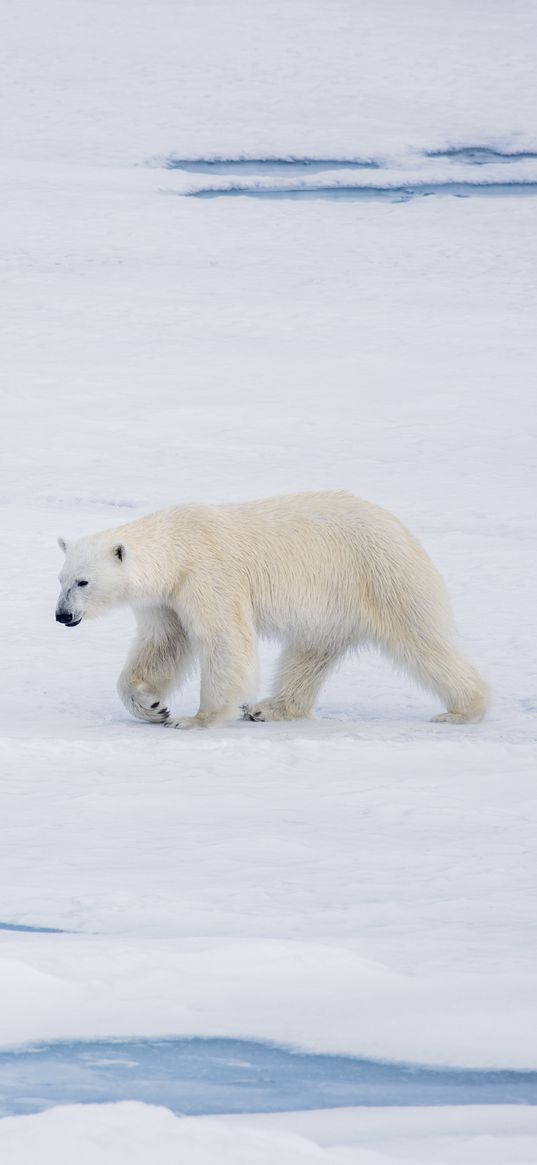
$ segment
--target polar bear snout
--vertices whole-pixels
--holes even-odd
[[[63,607],[58,607],[55,614],[56,622],[60,623],[66,626],[71,627],[77,626],[81,622],[82,616],[77,617]]]

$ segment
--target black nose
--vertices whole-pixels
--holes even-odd
[[[62,610],[56,610],[56,621],[62,624],[69,625],[72,621],[72,617],[70,613],[66,611]]]

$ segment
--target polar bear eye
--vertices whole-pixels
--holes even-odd
[[[88,580],[77,580],[77,586],[82,587],[84,587],[88,585]]]

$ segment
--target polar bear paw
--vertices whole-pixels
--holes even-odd
[[[166,727],[179,730],[187,730],[205,727],[204,721],[200,718],[196,716],[191,716],[175,717],[169,716],[162,721]]]
[[[447,711],[449,712],[442,713],[432,717],[431,722],[434,723],[446,723],[457,724],[472,723],[472,717],[463,712],[455,711]]]
[[[270,718],[265,712],[262,703],[254,704],[243,703],[241,706],[242,719],[246,721],[257,721],[262,722]]]
[[[149,690],[149,686],[144,683],[131,689],[123,697],[126,705],[135,717],[149,723],[165,723],[169,716],[169,710],[165,700],[153,691]]]
[[[243,704],[241,708],[243,720],[259,722],[290,720],[308,718],[309,712],[293,702],[286,702],[277,698],[269,698],[254,704]]]

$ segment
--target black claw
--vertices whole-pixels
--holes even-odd
[[[164,708],[160,710],[159,715],[166,717],[170,716],[169,715],[169,710],[166,708]]]
[[[158,707],[160,702],[161,701],[157,701],[151,705],[151,709],[154,709]]]

